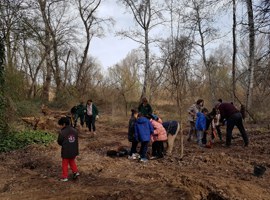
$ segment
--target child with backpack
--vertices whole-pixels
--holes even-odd
[[[61,126],[61,130],[58,136],[57,142],[61,147],[62,167],[62,178],[59,180],[64,182],[68,181],[68,165],[70,165],[70,167],[73,173],[73,179],[75,179],[80,175],[75,161],[76,156],[79,154],[78,147],[78,133],[76,129],[71,126],[70,125],[70,120],[66,117],[62,117],[57,123]]]

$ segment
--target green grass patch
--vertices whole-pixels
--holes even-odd
[[[0,152],[6,152],[22,148],[28,145],[33,144],[41,144],[46,145],[53,141],[55,141],[57,137],[55,134],[50,133],[42,131],[26,130],[28,131],[15,132],[7,134],[1,135],[0,138]]]

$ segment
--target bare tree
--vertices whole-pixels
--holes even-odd
[[[124,60],[123,60],[118,64],[110,68],[109,69],[109,75],[113,86],[118,90],[120,94],[123,98],[125,105],[125,111],[127,117],[128,107],[128,102],[132,100],[133,100],[136,95],[136,89],[138,88],[139,80],[138,73],[140,62],[140,61],[136,52],[134,51],[133,51],[128,54]]]
[[[255,65],[254,61],[255,57],[255,31],[254,24],[253,7],[252,0],[246,0],[247,11],[248,15],[248,20],[249,38],[249,65],[248,69],[249,73],[248,82],[247,97],[246,101],[247,109],[248,110],[251,108],[252,104],[253,86],[254,84],[254,69]]]
[[[87,70],[89,69],[84,69],[87,67],[86,63],[89,58],[89,54],[88,56],[89,51],[90,43],[93,37],[101,37],[104,32],[103,27],[105,24],[108,25],[112,23],[114,21],[110,18],[98,18],[97,13],[98,9],[101,4],[102,0],[94,0],[90,1],[86,0],[75,0],[77,5],[80,17],[82,21],[86,36],[86,42],[84,47],[83,54],[80,59],[78,65],[76,80],[76,88],[83,93],[86,91],[82,90],[81,86],[85,80],[83,78],[83,71]]]
[[[212,13],[210,15],[209,10],[210,10],[212,5],[210,4],[205,0],[192,0],[190,1],[185,3],[186,8],[191,11],[189,13],[183,16],[183,20],[188,23],[184,25],[185,27],[190,29],[193,30],[195,35],[198,34],[199,42],[195,42],[195,44],[199,46],[201,50],[201,55],[205,69],[206,69],[208,79],[211,92],[212,101],[214,102],[216,98],[214,87],[213,82],[212,84],[211,70],[209,66],[208,67],[207,54],[206,56],[207,45],[211,43],[214,40],[218,38],[218,30],[213,26],[214,20],[214,14],[211,10]]]
[[[163,62],[165,63],[166,67],[166,71],[165,75],[166,79],[165,81],[167,84],[167,88],[170,92],[173,100],[174,98],[178,109],[178,113],[181,118],[182,115],[183,101],[185,98],[185,96],[187,88],[187,74],[189,66],[190,55],[190,51],[192,47],[192,43],[190,39],[188,37],[180,36],[179,38],[175,38],[173,43],[169,40],[165,42],[162,50],[163,54]],[[170,45],[174,44],[174,46]]]
[[[7,70],[13,70],[14,67],[15,69],[14,63],[15,55],[17,51],[16,50],[18,46],[18,42],[20,37],[20,25],[22,17],[23,4],[23,0],[16,0],[12,1],[6,0],[4,0],[0,2],[1,12],[0,11],[1,22],[1,30],[3,37],[5,41],[6,52],[6,60]]]
[[[137,25],[142,29],[143,33],[139,30],[133,30],[119,32],[119,34],[125,37],[129,38],[138,43],[142,45],[144,49],[145,57],[144,76],[144,80],[141,97],[146,96],[147,94],[148,82],[150,66],[150,51],[149,46],[152,42],[150,39],[150,31],[162,23],[159,19],[162,19],[162,12],[161,6],[158,10],[157,8],[159,5],[157,1],[156,2],[149,0],[141,0],[137,1],[129,0],[121,0],[131,11],[135,20]]]
[[[29,71],[29,73],[28,73],[31,80],[30,83],[30,87],[28,91],[28,98],[35,97],[36,97],[37,89],[37,79],[39,72],[40,74],[40,69],[41,69],[44,63],[45,57],[46,56],[42,49],[37,48],[39,47],[33,48],[33,44],[32,43],[30,48],[27,44],[27,43],[26,39],[23,39],[23,53],[22,57],[26,58],[25,59],[25,63],[26,67],[25,72]],[[42,55],[41,56],[41,57],[38,56]]]
[[[236,17],[236,0],[232,0],[233,6],[233,27],[232,31],[233,39],[233,47],[232,64],[232,92],[233,100],[232,100],[234,103],[236,96],[236,67],[237,59],[236,61],[237,50],[237,46],[236,29],[236,24],[237,26]]]

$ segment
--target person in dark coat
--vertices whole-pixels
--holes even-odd
[[[80,120],[80,123],[82,127],[84,126],[85,118],[86,110],[86,106],[85,106],[83,101],[82,100],[78,106],[77,104],[77,115]],[[76,121],[77,123],[77,120]]]
[[[96,135],[96,128],[95,123],[98,118],[99,118],[98,116],[99,112],[96,105],[93,103],[92,99],[90,99],[87,101],[86,108],[86,114],[85,119],[86,117],[86,123],[88,127],[90,134],[91,132],[91,128],[93,128],[93,134]]]
[[[138,112],[140,113],[145,117],[151,118],[150,117],[153,112],[151,105],[149,104],[147,98],[145,97],[143,97],[140,104],[138,108]]]
[[[138,113],[138,111],[134,109],[132,109],[131,112],[131,116],[129,120],[128,133],[128,141],[131,142],[131,146],[130,155],[127,157],[130,159],[139,159],[140,157],[140,156],[137,152],[138,141],[135,138],[135,124],[137,119]]]
[[[65,182],[68,181],[68,165],[70,165],[70,167],[73,173],[73,179],[76,179],[79,175],[78,169],[75,160],[76,156],[79,154],[78,147],[78,133],[76,129],[71,126],[70,127],[70,122],[68,118],[66,117],[62,117],[58,122],[58,123],[61,127],[60,133],[59,133],[57,141],[58,143],[61,147],[62,167],[62,177],[60,180]]]
[[[248,135],[247,134],[245,129],[243,125],[243,121],[242,116],[240,112],[233,104],[229,103],[222,103],[218,102],[215,104],[215,108],[219,110],[221,118],[220,120],[222,123],[225,118],[226,120],[227,125],[226,132],[226,145],[227,147],[231,146],[232,134],[232,133],[234,126],[237,126],[240,132],[244,142],[244,146],[247,147],[249,143]]]

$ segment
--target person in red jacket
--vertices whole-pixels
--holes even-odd
[[[76,129],[71,126],[70,125],[70,120],[66,117],[62,117],[58,122],[61,128],[57,141],[58,143],[62,148],[61,147],[62,167],[62,178],[59,180],[64,182],[68,181],[68,165],[70,165],[70,167],[73,173],[73,179],[75,179],[80,175],[76,164],[75,161],[76,156],[79,154],[78,147],[78,133]]]

